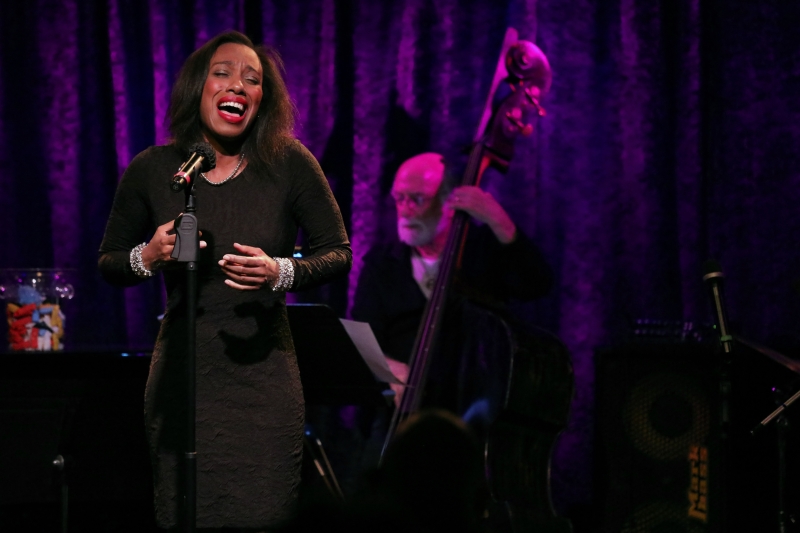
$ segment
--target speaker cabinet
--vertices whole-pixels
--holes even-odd
[[[604,533],[719,533],[729,531],[778,531],[779,495],[782,491],[786,516],[798,517],[799,462],[793,451],[798,449],[797,420],[800,410],[786,413],[784,441],[786,456],[782,466],[778,459],[781,439],[775,424],[754,437],[749,431],[774,410],[778,399],[776,388],[790,394],[798,389],[797,375],[763,355],[737,345],[728,365],[730,391],[725,402],[729,421],[723,434],[720,368],[722,357],[713,346],[697,343],[642,342],[595,350],[596,389],[594,495]]]
[[[602,511],[605,532],[638,533],[662,531],[696,533],[715,533],[720,501],[718,471],[720,447],[718,385],[714,353],[710,348],[699,344],[683,345],[653,343],[629,345],[596,351],[596,492]]]

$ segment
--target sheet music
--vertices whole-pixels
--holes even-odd
[[[368,323],[355,321],[347,319],[340,319],[340,320],[365,362],[373,373],[377,380],[388,383],[403,384],[391,371],[384,355],[371,328]]]

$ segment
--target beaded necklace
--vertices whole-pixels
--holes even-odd
[[[232,179],[236,176],[239,169],[243,161],[244,157],[244,152],[242,152],[239,160],[236,166],[231,174],[227,177],[221,181],[217,182],[213,182],[209,180],[205,173],[200,173],[200,176],[208,183],[213,186],[220,186]]]

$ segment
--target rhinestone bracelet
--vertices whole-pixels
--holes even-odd
[[[272,288],[273,291],[288,291],[292,286],[294,279],[294,267],[292,261],[287,258],[274,258],[278,265],[279,269],[279,276]]]
[[[147,278],[154,275],[153,271],[147,269],[144,264],[142,257],[142,251],[145,247],[147,243],[141,243],[132,249],[129,257],[131,266],[134,272],[138,277]]]

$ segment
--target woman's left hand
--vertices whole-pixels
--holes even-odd
[[[279,276],[279,268],[277,262],[258,248],[234,243],[234,248],[243,255],[226,254],[219,263],[223,271],[229,278],[224,281],[229,286],[239,290],[257,290],[265,286],[271,287]]]

